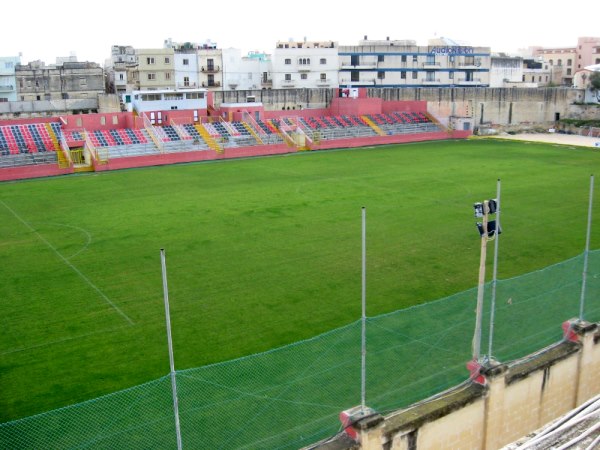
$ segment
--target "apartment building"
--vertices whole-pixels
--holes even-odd
[[[31,62],[26,65],[19,64],[15,66],[15,76],[17,84],[18,101],[29,101],[79,99],[93,99],[97,101],[98,95],[105,92],[104,72],[101,66],[93,62],[76,62],[72,60],[57,64],[46,66],[44,62],[40,61]]]
[[[0,57],[0,102],[6,102],[15,101],[18,99],[17,92],[15,70],[16,66],[20,64],[20,57],[16,56],[17,57]]]
[[[175,89],[175,77],[174,50],[171,48],[164,48],[160,49],[135,49],[138,64],[137,71],[133,74],[136,90],[148,90],[171,89]]]
[[[294,88],[338,88],[338,72],[339,66],[338,43],[333,41],[305,41],[278,41],[271,57],[271,65],[270,78],[273,89]]]
[[[339,74],[339,87],[452,87],[467,87],[471,86],[486,87],[490,84],[491,53],[489,47],[475,47],[463,45],[442,38],[430,41],[428,46],[417,46],[415,41],[407,40],[368,40],[366,35],[356,46],[339,46],[340,65]]]
[[[113,45],[111,48],[111,58],[105,62],[105,66],[107,81],[107,88],[108,92],[115,93],[119,95],[132,91],[135,87],[135,83],[138,61],[135,49],[131,46]]]

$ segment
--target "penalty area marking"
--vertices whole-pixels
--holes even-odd
[[[39,238],[44,243],[69,267],[94,290],[95,290],[102,299],[108,304],[131,325],[135,325],[133,321],[116,305],[88,278],[66,258],[46,239],[26,221],[22,218],[11,208],[3,201],[0,199],[0,203],[16,218]]]

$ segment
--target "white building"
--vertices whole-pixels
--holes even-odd
[[[20,64],[20,57],[0,57],[0,102],[4,102],[17,101],[17,92],[15,70],[16,66]]]
[[[338,88],[338,72],[339,66],[338,43],[333,41],[323,41],[283,42],[276,43],[276,48],[273,53],[271,63],[271,77],[273,89],[296,88]]]
[[[184,110],[202,110],[207,108],[207,89],[199,88],[194,89],[176,90],[169,89],[161,90],[144,90],[134,91],[129,95],[124,96],[129,111],[135,111],[139,113],[153,111]]]
[[[111,58],[105,61],[105,67],[110,91],[119,94],[130,92],[136,87],[133,81],[133,74],[137,69],[138,64],[135,49],[131,46],[112,45],[111,50]]]
[[[366,35],[356,46],[339,46],[340,64],[339,83],[340,87],[453,87],[489,87],[491,56],[489,47],[475,47],[459,44],[449,39],[443,38],[431,40],[428,46],[417,46],[415,41],[407,40],[368,40]]]
[[[490,87],[510,87],[517,86],[517,87],[523,83],[523,57],[513,57],[501,54],[501,55],[491,55],[490,82]]]
[[[198,58],[194,50],[187,51],[185,50],[175,50],[174,59],[175,78],[176,88],[179,89],[187,89],[191,88],[194,89],[200,87],[199,73]]]

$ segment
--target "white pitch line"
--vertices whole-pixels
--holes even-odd
[[[134,322],[117,306],[90,280],[66,258],[47,240],[27,222],[22,218],[3,201],[0,199],[0,203],[18,219],[22,223],[30,230],[43,242],[62,259],[64,263],[68,266],[88,284],[93,289],[116,311],[131,325],[134,325]]]

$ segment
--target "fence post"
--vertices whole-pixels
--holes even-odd
[[[584,313],[585,293],[587,276],[588,260],[590,241],[592,216],[593,200],[594,177],[592,173],[590,180],[590,187],[589,200],[588,213],[587,224],[586,241],[584,253],[584,261],[582,277],[582,284],[580,300],[580,305],[579,320],[582,321],[584,320]]]
[[[166,266],[165,249],[160,249],[161,256],[162,276],[166,321],[168,345],[170,365],[170,375],[172,388],[172,392],[177,443],[178,450],[182,450],[182,444],[178,406],[178,402],[176,380],[176,374],[175,370],[172,343],[171,329],[168,292]]]
[[[493,272],[490,314],[489,339],[488,358],[492,358],[493,341],[495,310],[496,291],[497,279],[497,267],[498,255],[499,237],[497,232],[495,237],[494,250]],[[496,221],[496,230],[500,231],[500,222],[501,202],[500,198],[501,192],[501,182],[499,178],[497,181],[497,195],[496,200],[497,204]]]
[[[361,321],[362,325],[361,334],[361,409],[364,413],[366,400],[366,208],[362,206],[362,281],[361,286],[362,296],[362,316]]]

